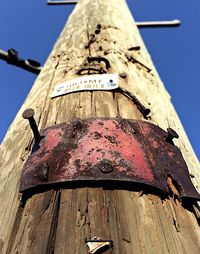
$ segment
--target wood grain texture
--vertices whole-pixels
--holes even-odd
[[[170,101],[170,97],[158,75],[136,27],[124,0],[80,0],[76,7],[53,49],[42,71],[9,129],[0,148],[0,246],[0,253],[35,253],[39,254],[50,253],[75,253],[80,254],[89,252],[84,240],[96,236],[114,240],[114,248],[105,253],[125,254],[140,253],[191,253],[196,254],[200,253],[200,234],[198,222],[191,204],[186,210],[179,201],[172,198],[162,199],[154,194],[140,192],[131,190],[106,188],[81,188],[53,190],[34,195],[25,201],[19,193],[19,181],[22,168],[30,153],[32,135],[27,122],[21,116],[23,111],[30,107],[34,108],[36,113],[35,118],[41,129],[57,123],[68,122],[75,117],[83,118],[107,116],[113,117],[117,116],[134,119],[144,119],[136,106],[121,94],[114,92],[81,92],[51,99],[50,94],[56,84],[78,77],[77,72],[87,61],[87,56],[103,56],[110,60],[111,66],[108,73],[126,73],[127,78],[120,78],[120,86],[124,87],[136,95],[143,103],[151,109],[151,121],[164,129],[172,127],[179,133],[180,139],[175,142],[182,152],[191,173],[195,177],[191,179],[197,188],[200,188],[200,167],[182,126]],[[102,28],[97,32],[99,24]],[[96,64],[104,67],[104,63]]]

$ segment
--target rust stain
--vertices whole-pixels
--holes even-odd
[[[173,194],[177,196],[178,198],[180,195],[180,193],[179,192],[175,186],[173,182],[173,180],[169,175],[167,178],[167,183],[169,187]]]
[[[126,172],[130,176],[136,176],[139,178],[146,179],[146,181],[150,182],[154,180],[154,177],[151,171],[145,158],[145,153],[144,153],[140,144],[134,136],[130,136],[125,133],[121,128],[117,128],[118,126],[117,122],[113,120],[106,120],[108,121],[99,120],[91,123],[88,127],[88,132],[79,142],[77,148],[69,152],[71,157],[69,161],[69,167],[72,172],[72,178],[76,167],[74,161],[78,159],[80,162],[80,170],[87,171],[87,166],[85,162],[87,162],[94,166],[104,160],[105,160],[115,167],[117,171],[122,172]]]
[[[165,141],[167,132],[155,125],[148,122],[116,118],[92,118],[83,120],[78,119],[74,120],[67,124],[63,124],[55,125],[41,131],[42,139],[39,144],[35,144],[32,153],[25,164],[20,183],[20,191],[41,185],[45,185],[55,183],[73,181],[92,181],[123,181],[146,184],[159,189],[166,193],[170,192],[168,176],[170,176],[177,182],[180,187],[179,196],[182,197],[194,198],[200,200],[200,196],[195,189],[190,179],[187,167],[179,149],[175,146]]]

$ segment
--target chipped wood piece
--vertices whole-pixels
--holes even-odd
[[[94,236],[96,237],[94,237],[90,240],[86,240],[87,245],[89,249],[89,253],[93,254],[97,253],[97,252],[102,250],[104,248],[111,248],[113,244],[112,241],[113,240],[103,240],[102,238],[98,237]]]

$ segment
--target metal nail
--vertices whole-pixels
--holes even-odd
[[[30,109],[26,109],[23,113],[22,115],[24,119],[28,119],[29,123],[33,133],[35,140],[36,143],[39,143],[41,139],[40,133],[39,133],[37,125],[35,121],[34,117],[33,117],[35,112],[34,111],[32,108],[28,108]]]
[[[171,144],[174,144],[173,141],[174,138],[179,138],[179,136],[176,132],[176,131],[171,128],[167,128],[167,136],[165,137],[165,141]]]
[[[124,94],[124,95],[129,97],[133,101],[140,111],[145,118],[149,115],[151,111],[150,110],[150,109],[145,107],[137,98],[136,96],[129,91],[124,88],[120,87],[118,87],[117,90],[118,90]]]
[[[140,46],[136,46],[128,48],[129,51],[136,51],[140,50]]]

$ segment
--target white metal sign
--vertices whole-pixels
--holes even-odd
[[[82,77],[61,83],[56,85],[51,96],[52,98],[55,97],[70,93],[79,91],[98,90],[112,90],[118,88],[118,75],[116,74],[101,74],[99,75],[91,75]]]

